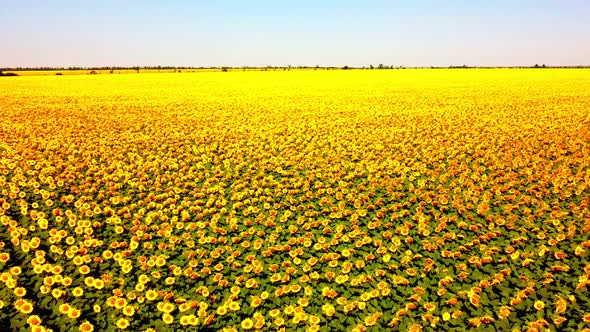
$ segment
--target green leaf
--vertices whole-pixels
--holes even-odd
[[[510,325],[509,321],[506,319],[502,319],[494,322],[494,325],[498,331],[509,331],[511,326]]]
[[[346,320],[346,323],[348,327],[355,326],[356,324],[356,322],[354,318],[349,316]]]

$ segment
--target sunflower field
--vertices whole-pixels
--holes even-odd
[[[590,72],[582,69],[487,69],[425,70],[383,70],[252,72],[22,77],[0,79],[0,328],[9,331],[394,331],[590,331]]]

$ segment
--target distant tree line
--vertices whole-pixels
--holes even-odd
[[[131,66],[133,67],[125,66],[113,66],[91,67],[83,67],[72,66],[68,67],[8,67],[0,68],[0,70],[5,71],[42,71],[65,70],[128,70],[147,69],[156,70],[160,69],[164,70],[181,69],[195,69],[216,68],[214,67],[195,67],[173,66]]]
[[[408,67],[401,65],[396,66],[392,65],[379,64],[375,66],[372,63],[367,66],[353,66],[345,65],[340,67],[332,66],[291,66],[293,65],[277,66],[270,65],[266,66],[241,66],[237,67],[223,66],[222,67],[212,66],[207,67],[203,66],[194,67],[190,66],[113,66],[91,67],[80,67],[76,66],[64,67],[8,67],[0,68],[0,76],[19,76],[14,73],[3,73],[3,71],[69,71],[89,71],[93,73],[98,73],[98,71],[108,71],[113,74],[115,70],[134,70],[139,73],[142,70],[168,70],[178,72],[185,70],[216,70],[224,72],[241,70],[244,71],[287,71],[292,69],[323,70],[330,70],[341,69],[345,70],[354,69],[370,69],[368,70],[378,69],[382,70],[387,69],[404,69],[409,68],[416,69],[421,68],[442,69],[446,68],[457,69],[480,68],[480,69],[493,68],[590,68],[590,65],[564,66],[548,66],[544,64],[537,64],[530,66],[475,66],[461,65],[439,66],[418,66]]]
[[[0,69],[0,76],[19,76],[15,73],[3,73],[2,69],[1,71]]]

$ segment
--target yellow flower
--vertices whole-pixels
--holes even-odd
[[[20,275],[22,272],[22,271],[21,267],[17,266],[15,266],[10,269],[10,273],[16,276]]]
[[[222,316],[226,314],[228,310],[228,309],[226,305],[222,305],[220,306],[216,309],[216,313],[220,316]]]
[[[230,311],[236,311],[240,310],[240,304],[237,302],[234,301],[230,302],[228,306]]]
[[[133,316],[135,313],[135,308],[132,306],[127,306],[123,308],[123,314],[127,316]]]
[[[429,302],[425,303],[423,307],[428,311],[430,311],[430,312],[435,310],[436,308],[436,304],[432,302]]]
[[[63,294],[63,291],[57,288],[56,288],[52,290],[52,295],[55,299],[59,299]]]
[[[449,312],[444,312],[442,316],[443,321],[447,321],[450,320],[451,316]]]
[[[125,318],[119,318],[121,319],[117,320],[116,325],[119,329],[126,329],[130,325],[129,321]]]
[[[85,277],[84,281],[86,285],[86,286],[91,287],[94,285],[94,278],[92,277]]]
[[[277,317],[276,319],[275,317],[274,324],[280,327],[281,326],[285,324],[285,320],[283,318]]]
[[[71,309],[71,306],[69,304],[65,303],[59,306],[59,309],[60,313],[64,314],[68,314]]]
[[[15,296],[20,297],[22,297],[26,295],[26,289],[22,287],[17,287],[13,289]]]
[[[93,332],[94,330],[94,326],[90,323],[87,321],[86,321],[81,324],[80,325],[78,329],[81,332]]]
[[[341,284],[345,283],[349,279],[348,275],[338,275],[340,276],[336,277],[336,280],[335,280],[337,284]]]
[[[179,321],[179,322],[182,326],[186,326],[190,324],[190,320],[188,316],[186,315],[182,315]]]
[[[150,281],[149,276],[145,275],[146,274],[141,274],[138,279],[138,282],[144,284]]]
[[[0,263],[6,263],[10,258],[10,254],[5,252],[1,252],[3,253],[0,253]]]
[[[320,318],[318,316],[312,315],[310,316],[309,317],[309,323],[313,325],[316,325],[320,323]]]
[[[79,318],[81,314],[80,310],[79,310],[75,308],[71,308],[69,312],[68,313],[68,317],[71,319],[75,319]]]
[[[158,293],[156,291],[152,290],[148,290],[145,295],[146,299],[150,301],[154,301],[158,296]]]
[[[105,282],[103,280],[99,279],[95,279],[93,285],[96,289],[100,290],[100,289],[104,288]]]
[[[84,292],[82,288],[80,287],[76,287],[72,290],[72,294],[74,297],[78,297],[82,296]]]
[[[254,324],[252,320],[253,319],[247,318],[241,322],[241,326],[242,328],[247,330],[252,328],[254,325]]]
[[[123,298],[116,298],[114,305],[116,309],[123,309],[127,304],[127,300]]]
[[[542,310],[545,306],[544,302],[539,300],[534,303],[534,308],[537,310]]]
[[[168,313],[165,313],[162,315],[162,319],[165,324],[172,324],[174,320],[174,317]]]
[[[280,315],[280,310],[279,310],[275,308],[275,309],[270,310],[269,315],[273,318],[278,317],[276,316]]]
[[[27,323],[32,326],[36,326],[40,325],[42,321],[40,317],[37,315],[32,315],[27,318]]]

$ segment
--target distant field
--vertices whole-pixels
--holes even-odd
[[[38,76],[0,79],[0,324],[13,330],[96,331],[271,330],[302,331],[441,331],[458,330],[499,331],[590,330],[590,239],[590,76],[588,70],[528,69],[444,70],[220,72],[119,75]]]

